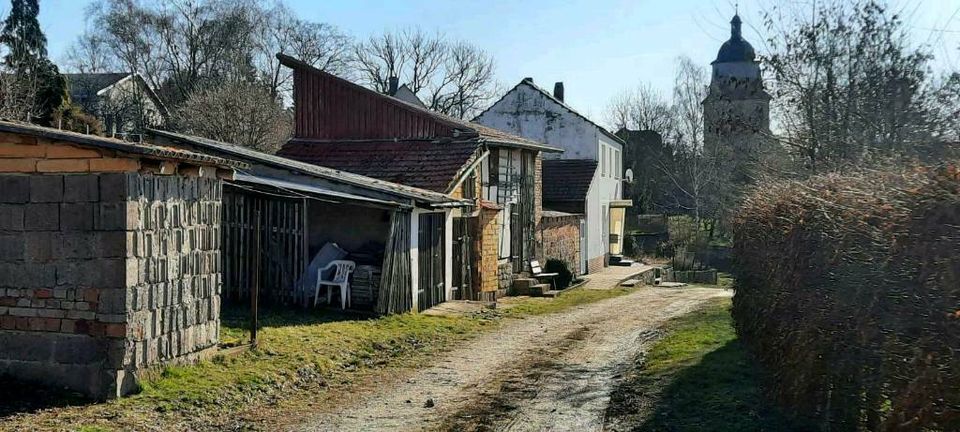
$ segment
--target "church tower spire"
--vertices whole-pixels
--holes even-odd
[[[754,48],[742,36],[742,19],[736,13],[731,20],[731,32],[730,39],[723,43],[719,50],[716,58],[711,64],[712,70],[711,81],[707,97],[703,102],[704,136],[705,151],[727,155],[723,158],[734,164],[730,169],[736,171],[742,171],[743,161],[754,159],[753,155],[759,150],[769,133],[769,103],[771,98],[764,88],[760,67]]]

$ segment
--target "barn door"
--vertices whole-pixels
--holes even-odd
[[[445,275],[444,233],[445,229],[445,215],[441,213],[428,213],[419,215],[418,252],[419,262],[418,267],[419,271],[418,284],[418,310],[422,311],[434,306],[446,300],[444,283]]]
[[[452,278],[454,287],[452,289],[454,299],[461,300],[474,300],[474,295],[472,281],[473,266],[472,265],[474,255],[473,250],[472,225],[476,218],[466,217],[457,217],[453,219],[453,273]]]

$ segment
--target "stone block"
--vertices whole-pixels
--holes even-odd
[[[34,288],[49,288],[54,286],[56,282],[56,268],[53,264],[30,263],[19,263],[12,265],[0,265],[0,286]],[[29,290],[23,293],[22,297],[29,298],[33,297],[33,291]]]
[[[12,307],[7,311],[11,316],[20,317],[37,317],[38,310],[31,307]]]
[[[106,231],[122,231],[126,229],[127,209],[128,203],[123,201],[102,203],[95,204],[93,227],[97,230]]]
[[[93,212],[94,204],[88,203],[64,203],[60,205],[60,227],[61,231],[87,231],[93,229],[94,221]]]
[[[99,255],[98,247],[99,245],[97,236],[89,232],[82,231],[80,232],[66,232],[59,236],[59,241],[56,245],[56,258],[61,259],[86,259],[97,258]]]
[[[35,175],[30,177],[30,201],[36,203],[60,202],[63,200],[64,182],[63,176],[59,175]]]
[[[18,261],[23,259],[24,253],[24,242],[20,235],[0,235],[0,261]]]
[[[40,309],[37,313],[38,317],[51,318],[64,318],[66,315],[66,311],[59,309]],[[58,323],[58,329],[59,327],[59,321]],[[51,331],[56,331],[55,329]]]
[[[119,173],[112,173],[100,175],[100,200],[106,202],[115,202],[128,200],[128,181],[127,174]]]
[[[6,143],[0,143],[0,158],[41,158],[45,157],[46,151],[46,146],[30,145]]]
[[[0,159],[0,173],[32,173],[37,171],[37,163],[42,159],[28,158],[19,158],[15,159]]]
[[[67,175],[63,177],[64,179],[64,193],[63,200],[69,202],[94,202],[99,200],[99,177],[95,175]]]
[[[52,145],[47,146],[46,157],[50,159],[77,159],[100,158],[101,156],[100,152],[96,150],[77,147],[69,145]]]
[[[54,231],[59,229],[59,205],[54,203],[31,203],[25,205],[24,228],[30,231]]]
[[[104,342],[86,336],[76,335],[63,335],[55,339],[53,351],[53,360],[58,363],[67,364],[83,364],[96,362],[106,358],[106,353]]]
[[[131,255],[127,248],[128,237],[131,233],[120,231],[114,232],[100,232],[97,236],[99,246],[98,250],[101,257],[107,258],[126,257]]]
[[[0,332],[0,359],[38,362],[49,361],[53,352],[54,339],[49,336],[17,332]]]
[[[0,231],[23,231],[24,227],[24,208],[22,205],[14,204],[0,204]],[[7,192],[0,189],[0,197]]]
[[[16,175],[0,175],[0,203],[24,203],[29,201],[30,191],[30,176]]]
[[[139,161],[135,159],[121,158],[104,158],[100,159],[90,159],[90,172],[135,172],[139,170],[141,166]]]
[[[96,313],[92,311],[68,310],[65,318],[76,320],[94,320],[96,317]]]
[[[89,159],[43,159],[36,162],[36,172],[76,173],[89,172]]]
[[[24,247],[24,260],[31,262],[47,262],[54,258],[55,245],[61,244],[53,232],[26,232],[22,234],[22,239]]]

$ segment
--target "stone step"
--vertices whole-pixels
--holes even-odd
[[[543,297],[551,298],[555,298],[559,296],[564,291],[560,290],[551,290],[544,292]]]
[[[537,284],[529,288],[529,295],[538,297],[543,296],[547,292],[551,290],[551,284]]]
[[[539,283],[537,280],[532,278],[515,278],[512,283],[511,287],[511,291],[513,295],[531,295],[531,288]]]
[[[628,258],[623,258],[615,262],[611,262],[611,265],[618,266],[632,266],[634,263],[634,261]]]
[[[636,279],[628,279],[621,282],[620,285],[624,287],[633,287],[642,283],[640,280]]]

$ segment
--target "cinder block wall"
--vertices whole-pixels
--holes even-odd
[[[10,143],[7,136],[0,139],[0,185],[0,373],[78,391],[97,398],[115,397],[135,389],[135,372],[144,366],[185,357],[217,343],[219,324],[219,234],[221,183],[218,179],[194,176],[140,174],[138,160],[103,156],[94,151],[35,141]],[[67,159],[38,159],[51,153],[71,156]],[[90,172],[93,166],[123,172]],[[98,158],[109,161],[110,168],[91,161]],[[22,152],[36,152],[37,159],[23,157]]]
[[[566,215],[564,216],[544,216],[541,221],[540,235],[543,247],[543,265],[549,259],[558,259],[564,261],[567,265],[569,270],[575,275],[579,274],[580,264],[580,222],[583,216],[577,215]]]

